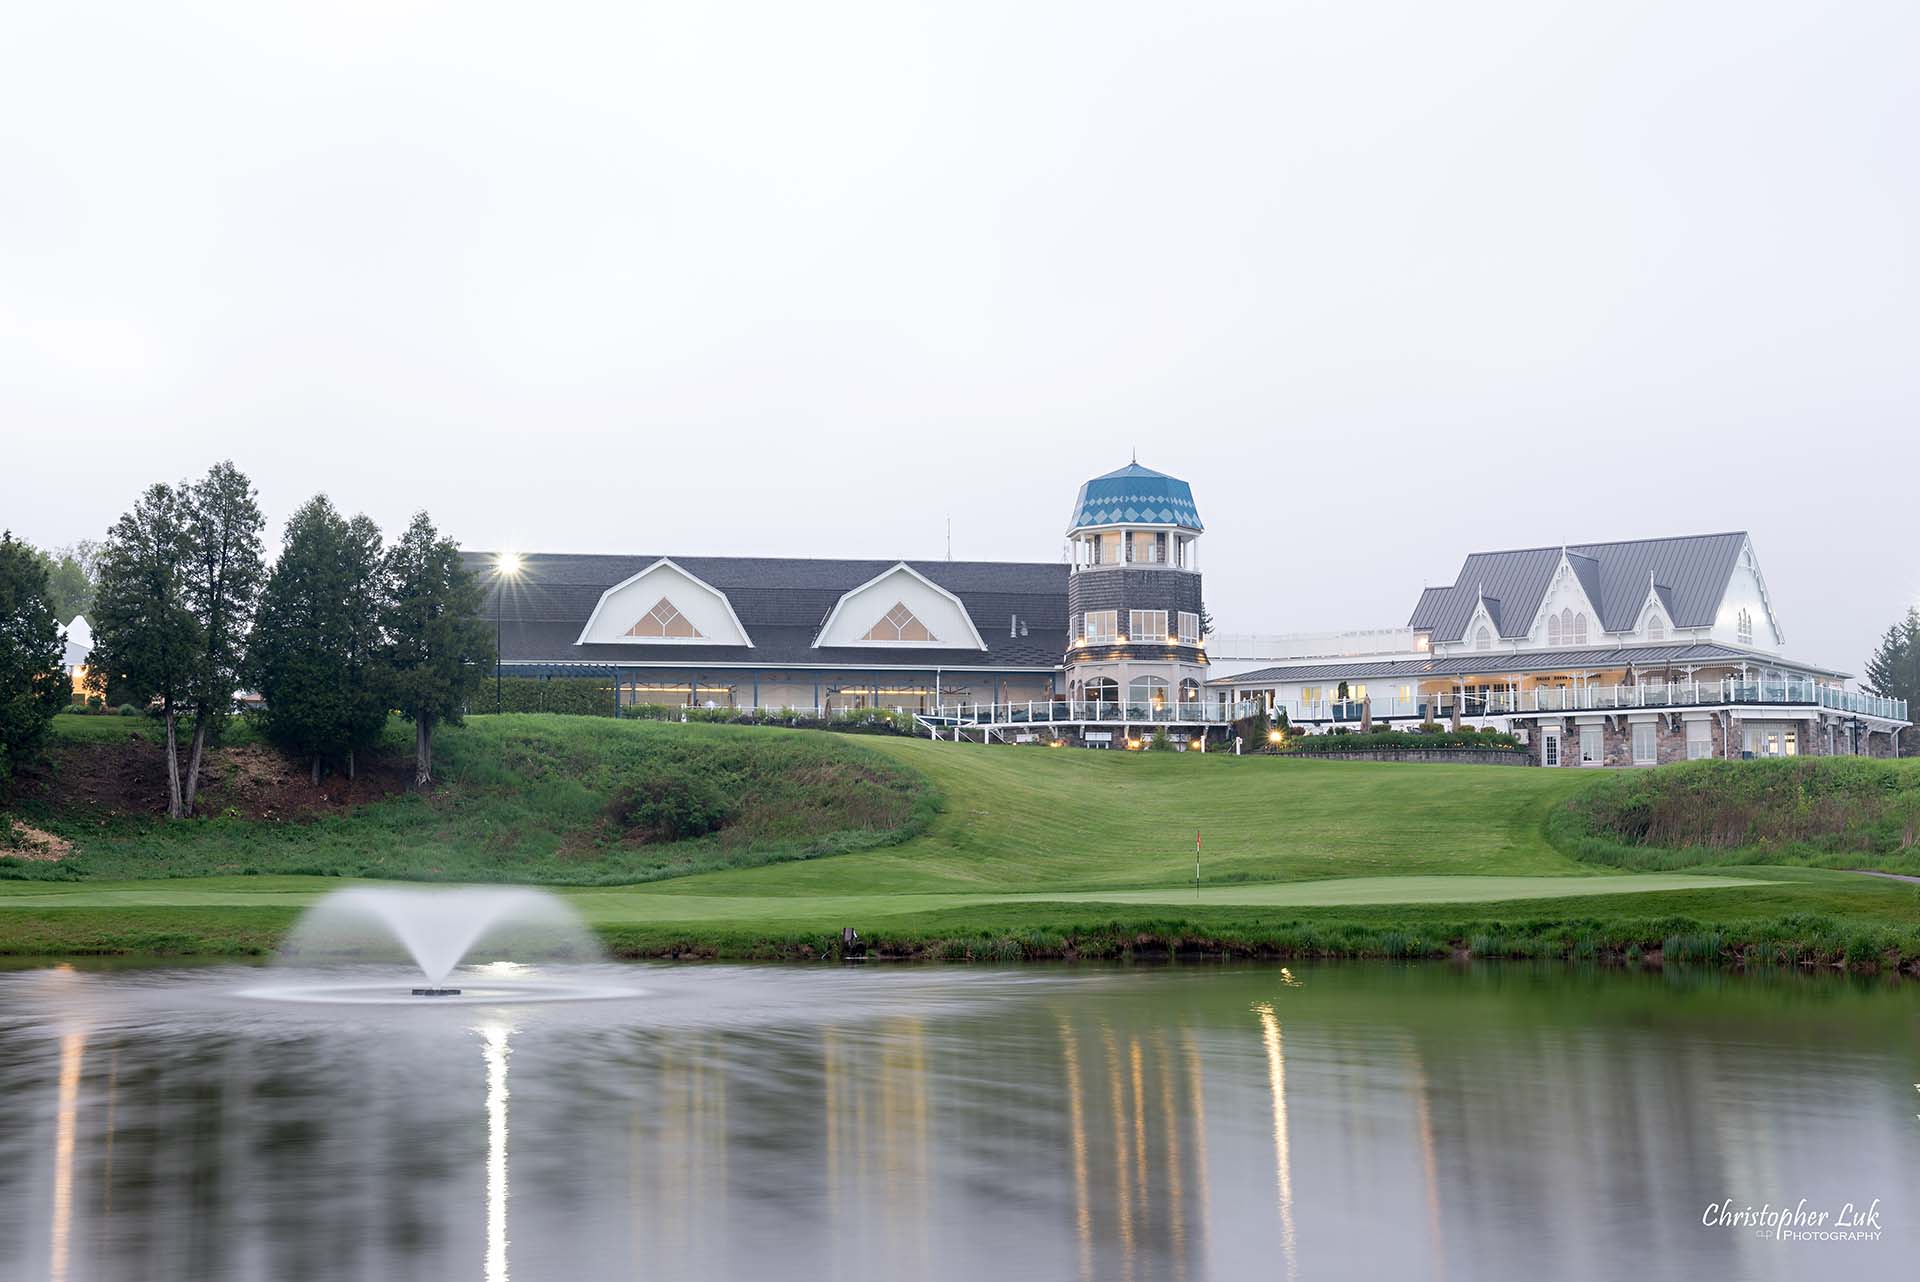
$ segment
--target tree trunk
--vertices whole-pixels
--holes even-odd
[[[422,716],[416,722],[416,763],[415,788],[425,788],[431,781],[431,723],[429,718]]]
[[[320,783],[321,771],[321,757],[315,753],[311,763],[310,779],[313,786],[317,787]]]
[[[196,718],[196,729],[191,743],[190,760],[183,801],[183,813],[188,816],[192,814],[205,750],[207,717],[203,713]]]
[[[181,785],[177,752],[176,712],[169,706],[164,711],[165,741],[168,781],[168,815],[171,820],[182,817]]]

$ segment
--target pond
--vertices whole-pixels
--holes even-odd
[[[1135,968],[590,967],[596,1001],[291,1002],[263,968],[23,968],[0,973],[0,1277],[17,1278],[742,1279],[772,1277],[1127,1279],[1911,1277],[1920,1235],[1920,986],[1800,976],[1581,971],[1560,966],[1346,965]],[[1804,1241],[1737,1218],[1805,1200]]]

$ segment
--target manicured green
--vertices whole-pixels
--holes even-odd
[[[1625,874],[1555,845],[1548,823],[1596,779],[1591,772],[1197,754],[1105,753],[733,727],[639,724],[582,717],[478,717],[442,739],[442,766],[488,803],[585,817],[560,802],[589,759],[609,787],[618,770],[645,768],[658,745],[802,743],[886,763],[938,790],[939,811],[909,840],[817,858],[730,867],[632,885],[620,865],[586,851],[579,886],[561,890],[621,955],[820,956],[837,953],[841,926],[852,925],[878,954],[941,957],[1105,956],[1195,949],[1264,955],[1444,956],[1458,954],[1910,966],[1920,955],[1920,886],[1852,873],[1787,867],[1714,867],[1701,874]],[[152,948],[184,953],[251,950],[278,936],[302,905],[338,880],[264,875],[134,881],[0,882],[0,952],[27,953]],[[410,798],[368,806],[355,816],[269,833],[235,822],[248,839],[340,849],[354,832],[368,845],[391,837],[390,817],[433,802]],[[485,854],[484,830],[407,828],[431,850],[481,843],[484,866],[504,875],[513,861]],[[177,838],[180,866],[216,867],[185,848],[221,841],[219,822]],[[530,818],[502,849],[536,850]],[[1200,886],[1194,886],[1195,832],[1201,836]]]

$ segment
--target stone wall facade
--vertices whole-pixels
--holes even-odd
[[[1607,715],[1603,720],[1582,722],[1580,714],[1515,721],[1515,728],[1528,730],[1531,760],[1544,765],[1544,729],[1558,728],[1561,743],[1560,766],[1581,768],[1579,731],[1583,724],[1602,727],[1603,766],[1613,768],[1648,764],[1633,760],[1632,737],[1636,713],[1627,712]],[[1817,718],[1773,715],[1753,719],[1765,726],[1793,725],[1798,756],[1857,755],[1884,758],[1895,755],[1895,736],[1883,730],[1859,735],[1857,751],[1850,751],[1852,737],[1836,736],[1837,750],[1829,750],[1829,724]],[[1713,759],[1742,760],[1747,729],[1740,716],[1714,712],[1706,720]],[[1687,760],[1687,719],[1684,713],[1654,713],[1657,765]],[[1902,742],[1900,755],[1915,755]]]

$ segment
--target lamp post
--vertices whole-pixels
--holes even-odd
[[[496,650],[496,713],[503,711],[503,656],[501,648],[503,628],[502,601],[506,583],[517,579],[523,567],[523,560],[517,553],[505,552],[497,555],[495,560]]]

